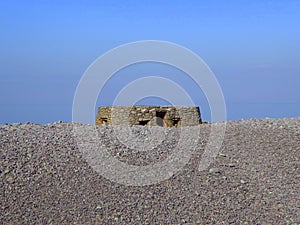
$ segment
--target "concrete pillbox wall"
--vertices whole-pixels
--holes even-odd
[[[104,106],[98,108],[98,112],[95,124],[98,125],[133,125],[154,126],[175,127],[184,126],[193,126],[197,125],[201,123],[201,116],[199,107],[195,106]]]

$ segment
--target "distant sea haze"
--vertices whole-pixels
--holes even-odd
[[[14,104],[5,104],[1,105],[1,109],[0,124],[8,123],[29,122],[45,124],[60,120],[67,122],[72,122],[72,104],[44,104],[28,104],[30,105],[22,104],[18,105]],[[268,117],[273,118],[279,118],[300,117],[300,103],[226,103],[227,111],[227,120],[237,120],[253,118],[264,118]],[[203,120],[211,121],[210,112],[209,107],[206,105],[200,106],[200,109]],[[98,110],[95,108],[95,117]],[[94,119],[92,117],[91,123],[94,123]]]

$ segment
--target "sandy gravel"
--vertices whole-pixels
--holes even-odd
[[[228,122],[224,142],[217,157],[207,170],[198,172],[198,164],[207,142],[211,124],[201,124],[201,130],[195,151],[187,165],[169,179],[149,186],[127,186],[113,182],[97,173],[85,159],[73,136],[73,123],[57,123],[41,125],[27,123],[0,125],[0,224],[7,224],[300,224],[300,175],[299,171],[300,147],[300,118],[293,119],[257,119]],[[120,139],[113,135],[113,126],[97,128],[99,138],[114,157],[122,162],[138,166],[149,164],[164,160],[178,142],[178,128],[155,128],[151,135],[146,127],[133,127],[136,137],[126,136],[132,139],[129,146],[124,146],[124,138]],[[119,135],[128,132],[125,127],[118,127]],[[139,146],[148,146],[148,150],[139,151]],[[159,142],[158,146],[152,149],[155,143]]]

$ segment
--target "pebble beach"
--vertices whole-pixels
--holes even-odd
[[[78,144],[73,123],[57,122],[49,124],[4,124],[0,126],[0,224],[300,224],[300,118],[268,119],[253,119],[227,122],[223,143],[214,161],[203,172],[197,169],[207,143],[212,123],[201,124],[196,146],[191,157],[183,168],[169,178],[157,183],[143,186],[131,186],[115,182],[97,172],[86,159]],[[128,164],[139,166],[149,165],[165,159],[177,144],[180,135],[179,128],[171,128],[155,127],[150,129],[142,126],[133,126],[135,137],[128,136],[128,128],[113,126],[93,127],[96,132],[102,145],[106,146],[112,157]],[[77,125],[83,130],[93,125]],[[189,147],[188,140],[185,145],[181,146],[182,150]],[[141,147],[148,148],[141,151]]]

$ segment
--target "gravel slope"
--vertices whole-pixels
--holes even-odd
[[[202,124],[198,145],[195,152],[187,165],[171,178],[160,183],[148,186],[127,186],[115,183],[101,176],[90,167],[77,146],[72,130],[74,125],[70,123],[56,123],[44,125],[28,124],[9,124],[0,126],[0,223],[5,224],[186,224],[300,224],[300,175],[299,170],[300,148],[300,118],[293,119],[257,119],[227,122],[224,142],[216,159],[207,170],[198,172],[198,164],[207,142],[211,124]],[[96,128],[101,138],[113,156],[121,161],[135,165],[145,165],[164,159],[172,150],[178,140],[178,130],[174,128],[153,128],[160,132],[168,134],[168,138],[164,139],[160,146],[150,151],[139,152],[137,149],[139,145],[131,146],[137,150],[124,147],[118,140],[112,138],[112,127]],[[146,127],[133,127],[144,144],[150,138]]]

